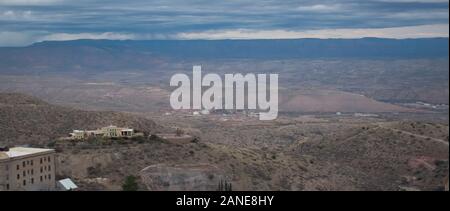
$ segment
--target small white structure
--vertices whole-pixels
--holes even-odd
[[[251,112],[250,112],[246,115],[249,117],[255,118],[259,118],[259,113]]]
[[[355,113],[354,116],[357,117],[377,117],[380,115],[375,114],[365,113]]]
[[[67,178],[66,179],[60,180],[57,182],[57,188],[62,191],[72,191],[78,189],[78,187],[71,179]]]
[[[202,110],[201,113],[203,115],[209,115],[210,113],[210,111],[205,109],[206,110]]]

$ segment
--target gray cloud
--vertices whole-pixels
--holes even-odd
[[[63,0],[0,0],[0,32],[4,34],[9,33],[21,34],[23,45],[46,38],[55,38],[56,35],[77,38],[113,35],[111,38],[125,36],[135,39],[141,38],[156,39],[171,39],[176,38],[181,34],[191,34],[215,31],[291,31],[298,32],[341,29],[375,29],[429,25],[448,25],[449,2],[445,0],[369,0],[365,1],[355,0],[286,0],[282,1],[270,0],[244,0],[222,1],[200,0],[173,0],[169,1],[157,0],[79,0],[75,1]],[[7,42],[5,36],[1,36],[2,46]],[[21,43],[17,39],[14,44]]]

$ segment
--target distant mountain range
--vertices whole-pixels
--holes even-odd
[[[282,40],[158,40],[142,41],[90,40],[62,41],[47,41],[38,43],[25,47],[0,47],[0,72],[8,72],[41,70],[45,71],[98,70],[142,69],[169,60],[245,59],[318,59],[341,58],[374,59],[442,58],[449,58],[449,43],[448,38],[408,39],[397,40],[393,39],[364,38],[362,39],[304,39]]]

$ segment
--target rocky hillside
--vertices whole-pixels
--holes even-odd
[[[316,142],[308,142],[298,149],[297,153],[311,155],[317,158],[318,163],[323,162],[328,163],[332,162],[339,166],[338,172],[354,180],[356,185],[366,190],[443,190],[444,179],[448,174],[448,157],[449,153],[448,142],[448,126],[436,124],[432,124],[401,122],[395,123],[379,123],[374,125],[361,127],[334,137]],[[420,131],[426,126],[426,133]],[[410,127],[411,124],[416,128]]]
[[[128,114],[115,112],[83,111],[49,104],[33,97],[21,94],[9,93],[0,93],[0,134],[4,137],[0,140],[0,144],[16,145],[25,144],[45,144],[57,138],[65,136],[74,129],[93,129],[109,125],[114,125],[131,127],[137,130],[149,133],[162,129],[151,120]]]
[[[352,117],[328,118],[311,117],[283,118],[271,123],[254,122],[250,120],[240,120],[218,121],[206,118],[187,118],[172,116],[149,117],[145,118],[124,113],[111,112],[83,111],[52,105],[29,96],[18,94],[0,94],[0,133],[4,138],[0,140],[0,145],[5,144],[14,145],[27,144],[40,146],[51,143],[57,151],[56,164],[56,178],[72,178],[82,190],[121,190],[123,182],[129,175],[138,178],[139,190],[216,190],[219,183],[223,179],[232,183],[233,190],[394,190],[443,190],[448,176],[448,124],[399,121],[395,122],[378,119],[360,119]],[[92,140],[81,142],[54,141],[57,137],[65,136],[73,129],[87,129],[100,127],[109,124],[127,126],[149,133],[163,131],[175,126],[182,128],[187,133],[199,138],[189,143],[173,143],[148,137],[126,140]],[[156,123],[148,119],[155,119]]]

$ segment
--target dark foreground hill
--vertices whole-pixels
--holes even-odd
[[[132,127],[138,130],[149,133],[158,130],[159,126],[152,121],[147,119],[123,113],[113,112],[84,111],[63,107],[52,105],[35,98],[22,94],[4,93],[0,93],[0,133],[2,137],[0,144],[10,144],[14,145],[23,144],[41,144],[46,143],[60,137],[66,136],[74,129],[94,129],[112,124],[112,125]]]

